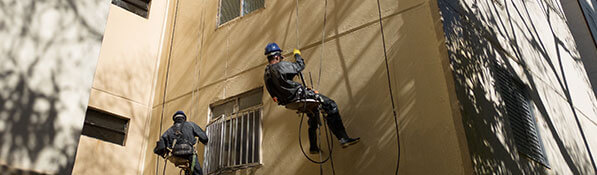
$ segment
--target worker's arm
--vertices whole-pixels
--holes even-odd
[[[304,71],[305,65],[303,58],[302,58],[300,50],[296,49],[294,49],[293,53],[295,57],[295,59],[296,61],[294,65],[295,65],[295,70],[297,73],[302,71],[303,69]]]
[[[274,95],[273,90],[274,89],[270,89],[275,85],[271,82],[271,76],[270,78],[267,72],[266,73],[264,76],[264,80],[266,89],[274,101],[274,102],[278,102],[277,100],[278,98]]]
[[[196,124],[192,122],[190,122],[193,128],[194,135],[198,137],[200,142],[204,144],[204,145],[207,144],[208,140],[208,138],[206,134],[202,128],[201,128]]]
[[[168,146],[166,133],[164,133],[160,138],[158,142],[156,143],[156,147],[154,149],[154,153],[163,157],[168,153],[167,146]]]

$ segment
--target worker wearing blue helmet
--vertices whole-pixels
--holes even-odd
[[[333,100],[311,89],[305,88],[300,83],[293,81],[293,78],[301,72],[306,66],[299,50],[294,49],[293,54],[295,58],[296,62],[283,61],[282,51],[276,43],[268,43],[265,49],[265,54],[268,60],[268,64],[265,69],[264,78],[265,85],[270,95],[279,105],[286,105],[302,98],[313,98],[318,100],[321,104],[323,111],[328,115],[325,118],[330,129],[340,142],[343,148],[359,142],[360,138],[353,138],[349,137],[342,122],[337,105]],[[309,127],[310,153],[313,154],[319,153],[319,149],[317,145],[316,130],[319,123],[319,112],[315,111],[307,112],[309,119],[308,123]]]

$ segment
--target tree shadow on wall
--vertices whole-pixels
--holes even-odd
[[[80,82],[75,82],[80,79],[78,74],[90,75],[90,72],[80,72],[94,70],[94,61],[98,58],[89,58],[90,55],[96,57],[94,47],[99,47],[101,42],[103,26],[105,22],[96,19],[104,19],[100,13],[94,13],[102,10],[90,10],[98,7],[102,3],[109,4],[101,0],[80,2],[74,0],[34,1],[5,0],[0,2],[0,36],[3,40],[0,49],[0,89],[0,174],[38,174],[42,173],[71,174],[82,122],[82,116],[68,116],[74,113],[83,115],[86,108],[87,99],[82,98],[87,96],[82,94]],[[81,123],[74,126],[72,121],[81,121]],[[64,117],[73,117],[68,119]]]
[[[442,14],[448,49],[457,95],[463,116],[463,123],[465,130],[474,173],[481,174],[496,173],[500,174],[547,173],[547,168],[519,154],[515,146],[504,104],[500,98],[503,94],[493,89],[496,73],[491,69],[499,64],[511,72],[520,67],[528,80],[530,97],[540,113],[540,117],[544,120],[555,143],[558,151],[573,174],[592,174],[591,162],[585,158],[586,150],[579,149],[561,134],[558,129],[564,126],[554,123],[553,108],[559,107],[544,99],[537,87],[539,83],[527,67],[527,63],[540,65],[543,74],[557,77],[556,83],[566,95],[569,106],[572,110],[572,115],[577,115],[573,106],[562,65],[562,53],[558,52],[556,58],[549,55],[545,45],[550,43],[543,41],[532,20],[524,21],[525,17],[532,18],[526,5],[529,1],[519,2],[524,6],[517,6],[516,2],[502,1],[477,0],[469,5],[463,2],[456,2],[444,0],[439,0],[439,5]],[[548,18],[563,18],[554,4],[538,2],[543,5],[544,15]],[[550,20],[548,22],[552,33],[554,40],[556,50],[563,49],[572,55],[565,45],[555,33]],[[518,39],[515,33],[508,33],[517,29],[531,34]],[[522,50],[517,43],[528,42],[533,50]],[[540,59],[523,58],[523,53],[534,52]],[[517,24],[521,21],[513,21],[511,15],[518,15],[522,20],[523,25]],[[500,10],[505,10],[508,16],[500,16]],[[571,109],[554,109],[564,111]],[[505,42],[500,39],[510,40]]]
[[[64,160],[68,155],[65,149],[52,149],[57,131],[62,129],[54,127],[58,113],[58,97],[55,95],[48,95],[39,92],[33,89],[27,84],[25,75],[9,71],[2,74],[0,81],[7,81],[8,76],[13,76],[17,77],[17,82],[14,89],[7,89],[11,92],[6,93],[7,88],[3,88],[4,93],[0,97],[0,111],[2,111],[2,120],[3,127],[1,136],[3,144],[1,144],[3,150],[0,154],[0,158],[10,166],[14,163],[19,164],[26,162],[31,163],[34,167],[39,157],[44,156],[50,156],[55,157],[49,160],[56,161],[49,164],[64,164],[59,162]],[[36,174],[38,173],[4,167],[0,170],[9,174],[18,174],[27,173]],[[60,90],[53,77],[52,92],[58,95]],[[48,110],[36,110],[40,104],[46,103]],[[65,166],[60,166],[59,173],[66,173]],[[77,133],[71,137],[78,137]]]

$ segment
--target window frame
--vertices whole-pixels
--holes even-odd
[[[249,16],[253,14],[266,8],[266,0],[264,0],[263,5],[264,6],[257,9],[256,9],[245,14],[243,14],[244,5],[246,0],[237,0],[240,1],[239,10],[239,16],[237,16],[229,20],[222,23],[221,22],[221,18],[222,4],[223,0],[219,0],[217,13],[216,18],[216,29],[231,23],[240,19],[246,16]]]
[[[85,116],[83,124],[83,126],[81,129],[81,135],[82,135],[95,139],[105,142],[111,143],[122,146],[126,146],[126,143],[128,139],[128,135],[130,128],[130,123],[131,119],[103,110],[94,107],[88,106]],[[103,115],[100,117],[112,117],[120,120],[124,120],[125,121],[124,126],[124,130],[122,131],[117,130],[112,128],[100,125],[95,124],[87,120],[88,114],[87,114],[90,110]],[[85,126],[85,125],[89,125],[112,132],[115,132],[123,135],[122,143],[118,143],[108,140],[94,136],[86,134],[84,130]]]
[[[112,4],[127,11],[143,18],[148,19],[149,17],[150,11],[152,4],[153,0],[147,0],[146,9],[143,9],[143,7],[139,7],[140,4],[134,3],[136,2],[140,3],[144,3],[145,0],[111,0],[111,4]]]
[[[550,164],[545,150],[545,146],[541,137],[541,133],[538,127],[537,119],[533,109],[535,109],[533,100],[530,95],[529,91],[530,91],[529,87],[525,83],[504,67],[499,65],[494,65],[494,73],[499,77],[495,79],[497,86],[497,90],[500,94],[501,98],[501,102],[503,102],[504,110],[504,116],[508,118],[506,121],[509,126],[508,130],[518,154],[532,161],[542,165],[550,169]],[[514,105],[513,107],[509,107],[506,101],[506,98],[512,99],[516,98],[514,93],[516,93],[522,97],[521,102],[526,104],[529,108],[527,109],[528,114],[523,116],[519,112],[521,111],[510,111],[510,108],[517,108],[517,110],[526,110],[520,105]],[[527,138],[523,142],[520,137],[515,134],[516,130],[522,130],[526,131],[530,130],[535,133],[536,133],[535,138]],[[524,123],[514,123],[518,120],[523,120],[528,119],[530,123],[527,127]],[[532,139],[536,139],[538,145],[536,148],[528,144],[534,140]],[[520,147],[522,146],[527,147],[533,147],[531,148],[527,148],[529,152],[523,151]],[[509,88],[510,92],[505,92],[505,88]],[[531,152],[537,151],[536,156]],[[515,114],[520,118],[516,118]]]
[[[223,172],[233,172],[237,170],[258,167],[262,166],[263,156],[262,146],[263,136],[263,87],[251,90],[242,94],[214,103],[209,106],[208,121],[207,119],[206,131],[211,143],[207,145],[204,151],[204,167],[206,174],[215,174]],[[244,109],[240,109],[240,98],[251,96],[254,93],[261,94],[258,104],[247,107]],[[251,149],[253,161],[249,163],[249,153],[242,154],[242,146],[238,147],[242,156],[246,158],[247,163],[242,164],[244,158],[238,158],[241,160],[236,160],[237,152],[231,152],[237,148],[236,143],[246,144],[245,150]],[[234,102],[231,113],[225,113],[218,116],[214,116],[213,108],[230,102]],[[221,155],[224,151],[224,147],[225,143],[230,143],[234,141],[235,147],[229,146],[227,151],[229,155]],[[247,135],[252,135],[253,139],[247,139],[244,143],[242,138]],[[236,122],[236,127],[227,127],[228,122]],[[248,133],[253,134],[242,134],[250,129],[254,129]],[[207,154],[221,154],[215,157]],[[212,132],[219,135],[211,137]],[[212,150],[212,146],[220,147]],[[217,161],[213,166],[211,161]],[[259,153],[254,153],[256,149]],[[238,130],[240,125],[241,132]],[[227,156],[225,159],[221,156]],[[227,165],[219,165],[223,163]],[[227,138],[227,141],[222,140]],[[246,124],[242,122],[247,121]],[[244,127],[247,127],[245,131]],[[217,153],[213,151],[218,151]]]

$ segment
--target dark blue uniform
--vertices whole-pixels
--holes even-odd
[[[208,138],[204,130],[200,128],[197,124],[188,121],[175,121],[175,124],[167,130],[164,133],[160,138],[153,152],[159,155],[163,155],[167,152],[166,148],[173,149],[175,139],[177,145],[185,143],[193,146],[198,140],[194,137],[198,137],[200,142],[204,144],[204,145],[208,143]],[[190,156],[182,157],[188,160],[192,163],[194,159],[195,163],[193,167],[193,175],[202,175],[202,171],[197,156],[192,155],[197,153],[193,150],[193,152]],[[174,115],[180,114],[184,115],[181,110]],[[180,130],[181,134],[179,136],[175,133]],[[186,114],[184,117],[186,120]],[[175,152],[177,150],[172,150]]]

